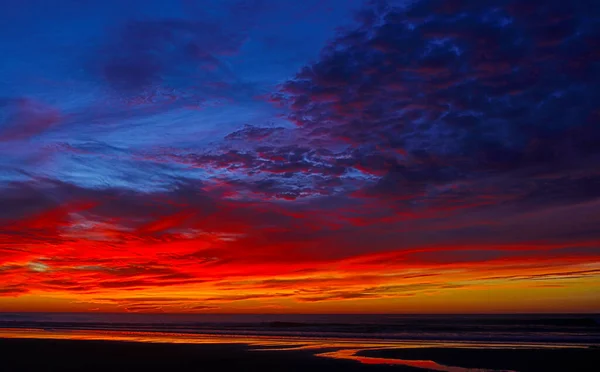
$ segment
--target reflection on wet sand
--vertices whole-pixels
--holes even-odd
[[[153,343],[204,344],[243,344],[251,346],[253,351],[271,350],[314,350],[316,355],[320,357],[339,359],[352,360],[365,364],[376,364],[399,365],[414,367],[432,371],[453,372],[515,372],[502,370],[465,368],[456,366],[446,366],[430,360],[410,360],[389,358],[358,356],[359,352],[366,350],[399,349],[436,347],[453,348],[542,348],[551,346],[538,344],[494,343],[482,343],[427,341],[383,341],[363,339],[320,338],[300,337],[228,335],[151,332],[104,331],[94,330],[58,330],[36,329],[0,329],[0,338],[37,339],[94,340]],[[579,347],[582,345],[558,345],[552,344],[551,348],[564,348]]]
[[[319,354],[319,356],[340,359],[346,359],[355,360],[365,364],[377,364],[398,365],[407,366],[425,369],[431,371],[454,372],[514,372],[516,371],[503,370],[462,368],[462,367],[445,366],[430,360],[409,360],[385,358],[381,358],[357,356],[356,354],[363,349],[343,349],[337,351]]]

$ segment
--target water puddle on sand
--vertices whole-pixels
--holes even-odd
[[[366,364],[374,364],[399,365],[419,368],[430,371],[453,372],[515,372],[517,371],[488,369],[455,367],[443,365],[430,360],[412,360],[370,357],[358,356],[355,354],[366,349],[344,349],[331,352],[317,354],[317,356],[338,359],[354,360]]]

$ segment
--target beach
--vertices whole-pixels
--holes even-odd
[[[0,371],[225,371],[389,371],[488,372],[562,372],[595,371],[600,362],[600,328],[597,315],[469,315],[319,315],[252,315],[216,314],[212,315],[152,314],[110,314],[0,313],[0,355],[3,365]]]
[[[196,335],[190,338],[175,334],[161,335],[130,332],[103,333],[99,332],[57,332],[21,330],[17,333],[0,333],[0,343],[3,371],[287,371],[422,371],[461,372],[536,372],[595,371],[600,362],[600,349],[593,345],[548,346],[542,345],[440,343],[437,347],[431,342],[392,343],[357,340],[245,337],[220,337]]]
[[[280,351],[252,351],[247,345],[231,344],[173,344],[106,341],[15,339],[0,339],[0,352],[2,363],[0,370],[8,372],[17,371],[129,371],[289,371],[331,372],[336,371],[360,372],[365,371],[422,371],[421,369],[401,368],[382,365],[367,365],[348,360],[339,360],[317,357],[313,352],[304,350]]]
[[[369,350],[357,352],[358,356],[370,358],[383,358],[417,360],[432,360],[443,365],[459,365],[467,370],[506,370],[524,372],[576,372],[597,371],[600,364],[600,348],[591,347],[589,348],[544,348],[540,349],[524,348],[501,348],[497,349],[483,348],[423,348],[401,349]]]

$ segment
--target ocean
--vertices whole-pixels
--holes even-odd
[[[384,314],[329,314],[325,315],[251,314],[151,314],[129,313],[110,314],[98,313],[0,313],[0,329],[35,329],[47,332],[92,330],[99,331],[143,332],[164,332],[184,334],[309,337],[374,339],[379,340],[503,342],[564,343],[600,343],[600,314],[569,315],[561,314],[493,315],[406,315]]]

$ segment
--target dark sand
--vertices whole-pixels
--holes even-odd
[[[379,365],[363,365],[356,361],[328,359],[314,356],[312,351],[295,350],[277,351],[270,350],[258,351],[251,351],[248,346],[227,344],[210,345],[178,344],[159,344],[103,341],[39,340],[29,339],[0,339],[0,372],[25,371],[47,372],[52,371],[163,371],[167,372],[194,371],[202,372],[207,371],[280,371],[285,372],[289,371],[330,372],[338,371],[357,372],[424,371],[420,369]]]
[[[351,360],[341,360],[318,357],[313,354],[332,350],[271,350],[267,347],[257,351],[256,347],[234,344],[169,344],[103,341],[14,339],[0,339],[0,372],[25,371],[214,371],[287,371],[332,372],[336,371],[359,372],[395,371],[422,372],[427,370],[397,365],[393,366],[364,364]],[[573,372],[598,371],[600,364],[600,349],[474,349],[417,348],[411,349],[368,350],[357,352],[358,356],[411,360],[432,360],[443,365],[467,368],[480,368],[526,372]]]
[[[510,370],[522,372],[573,372],[600,371],[600,347],[585,349],[460,349],[438,348],[406,349],[366,350],[358,352],[359,356],[413,360],[432,360],[440,364],[470,368],[482,368],[502,370]]]

